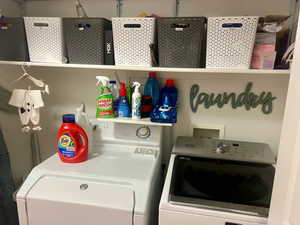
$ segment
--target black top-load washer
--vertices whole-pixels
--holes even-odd
[[[267,144],[235,141],[211,139],[200,139],[189,137],[179,137],[172,153],[176,155],[175,158],[171,182],[169,198],[169,203],[232,212],[267,217],[271,199],[275,169],[275,158]]]

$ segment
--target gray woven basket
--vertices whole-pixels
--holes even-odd
[[[2,17],[4,18],[0,18],[0,39],[1,47],[0,56],[0,60],[11,61],[27,61],[29,60],[27,43],[26,39],[24,22],[23,18],[12,18]]]
[[[103,18],[64,18],[63,21],[64,33],[65,41],[69,63],[86,64],[104,64],[104,50],[105,34],[105,30],[111,29],[111,22]]]
[[[206,31],[205,27],[206,17],[181,17],[173,18],[157,18],[158,39],[159,59],[159,66],[164,67],[172,67],[195,68],[202,66],[200,65],[205,65],[205,63],[201,63],[200,61],[204,47],[203,43],[205,39]]]

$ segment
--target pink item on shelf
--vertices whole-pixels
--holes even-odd
[[[274,52],[275,50],[275,44],[255,44],[253,51],[253,55],[257,54],[255,53],[264,52]]]
[[[253,69],[272,69],[274,68],[274,64],[276,57],[276,33],[257,33],[256,36],[255,44],[253,50],[251,65],[252,70]]]
[[[251,68],[254,69],[272,69],[274,68],[274,64],[276,56],[276,52],[275,51],[265,52],[261,51],[254,54],[253,53],[251,64]]]

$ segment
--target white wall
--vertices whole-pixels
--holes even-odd
[[[162,80],[166,78],[174,78],[180,91],[180,102],[179,121],[174,130],[174,138],[178,135],[191,135],[193,124],[212,124],[225,126],[225,138],[266,142],[270,144],[273,151],[277,152],[282,119],[288,82],[288,76],[273,75],[244,75],[182,74],[163,73],[159,75]],[[44,79],[51,86],[51,96],[45,96],[46,107],[42,109],[42,120],[43,130],[40,134],[42,151],[44,158],[53,153],[55,149],[55,136],[63,113],[74,112],[75,108],[83,101],[87,104],[89,113],[94,117],[96,92],[95,85],[95,75],[114,75],[109,71],[74,69],[44,68],[29,68],[32,73]],[[218,109],[214,107],[208,110],[200,108],[197,114],[193,114],[189,108],[189,89],[193,83],[198,83],[207,92],[215,92],[232,91],[241,92],[248,81],[254,81],[254,92],[271,91],[278,98],[274,104],[274,112],[270,115],[261,114],[260,108],[250,111],[242,109],[233,110],[229,107]],[[288,2],[280,0],[255,0],[251,1],[229,0],[200,0],[182,0],[179,10],[180,16],[219,15],[255,15],[278,14],[288,14]],[[25,10],[27,16],[75,16],[74,0],[52,0],[50,1],[28,1]],[[141,12],[154,13],[164,16],[174,16],[174,0],[163,1],[159,0],[146,1],[134,0],[125,0],[122,10],[122,16],[135,16]],[[109,17],[116,16],[115,1],[109,0],[81,0],[90,16]],[[139,72],[118,72],[124,80],[127,74],[132,79],[145,79],[145,73]],[[6,80],[16,72],[12,67],[1,67],[3,72],[7,75]],[[5,6],[12,4],[10,0],[6,0]],[[1,74],[0,82],[4,79]]]
[[[261,16],[269,14],[288,14],[289,8],[289,1],[275,0],[220,0],[181,0],[181,3],[179,7],[179,16],[215,16],[248,15],[254,15]],[[136,16],[142,12],[153,13],[163,16],[174,16],[175,8],[175,0],[153,0],[149,1],[145,0],[123,0],[122,16]],[[34,16],[62,16],[67,17],[72,16],[76,16],[75,12],[74,1],[70,0],[40,0],[36,1],[28,1],[26,8],[27,15]],[[116,0],[81,0],[89,16],[93,17],[96,16],[109,18],[115,16],[116,16]]]
[[[288,76],[284,75],[265,75],[211,74],[158,73],[162,85],[165,78],[174,78],[180,93],[180,108],[178,118],[178,122],[174,128],[174,137],[181,135],[192,135],[192,129],[194,125],[204,124],[221,125],[225,125],[225,138],[269,143],[275,154],[277,151],[288,83]],[[47,105],[42,111],[42,120],[43,130],[40,135],[41,139],[43,155],[44,158],[55,152],[55,146],[56,132],[61,122],[61,115],[65,113],[71,113],[84,101],[87,105],[87,109],[90,117],[95,117],[95,102],[96,96],[95,75],[105,75],[115,79],[113,71],[109,71],[78,69],[34,67],[29,69],[33,74],[38,76],[50,85],[51,95],[44,98]],[[189,106],[189,95],[190,87],[195,83],[199,84],[202,90],[209,93],[213,92],[217,93],[222,92],[234,92],[241,93],[249,81],[253,81],[253,92],[258,94],[264,91],[271,91],[277,98],[274,102],[274,108],[272,114],[266,115],[261,112],[261,107],[247,112],[243,107],[235,110],[226,105],[223,109],[213,107],[208,110],[200,107],[197,114],[192,113]],[[117,72],[122,81],[126,81],[127,74],[130,80],[145,80],[147,74],[143,72]]]
[[[0,9],[2,10],[2,14],[5,16],[20,16],[21,12],[20,13],[20,9],[18,5],[15,1],[11,0],[1,0],[0,3]]]

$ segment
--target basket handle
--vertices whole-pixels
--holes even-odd
[[[243,26],[243,24],[241,23],[223,23],[222,26],[224,28],[242,28]]]
[[[76,28],[80,31],[84,31],[86,29],[91,27],[91,24],[86,23],[88,24],[79,23],[77,24],[75,24],[75,28]]]
[[[124,28],[141,28],[141,24],[124,24]]]
[[[41,23],[35,23],[32,25],[39,27],[47,27],[50,25],[48,23],[44,23],[40,22]]]
[[[179,28],[183,29],[190,28],[190,24],[188,23],[173,23],[169,25],[172,27],[170,28],[176,28],[174,29]]]

